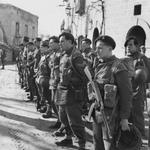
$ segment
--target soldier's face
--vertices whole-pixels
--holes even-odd
[[[24,50],[24,46],[20,46],[20,49],[23,50]]]
[[[34,51],[34,45],[28,45],[28,50],[30,51]]]
[[[58,49],[59,45],[58,43],[54,42],[54,40],[52,38],[49,42],[49,45],[50,49],[54,50]]]
[[[133,39],[129,41],[128,42],[126,48],[127,53],[133,53],[137,51],[138,49],[136,45],[134,44],[134,40]]]
[[[41,48],[41,53],[44,53],[48,51],[48,47],[44,46],[39,47]]]
[[[40,41],[36,41],[35,44],[36,47],[40,47],[40,43],[42,43]]]
[[[85,42],[87,41],[82,41],[81,46],[82,50],[84,50],[90,46]]]
[[[66,41],[65,36],[61,36],[59,40],[60,40],[60,44],[59,42],[60,48],[64,51],[65,51],[69,50],[72,46],[71,40],[67,40]]]
[[[112,48],[104,43],[105,42],[100,41],[97,41],[96,44],[96,51],[99,57],[102,58],[107,58],[111,56],[112,54]]]

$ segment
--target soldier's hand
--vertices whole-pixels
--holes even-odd
[[[128,119],[122,119],[120,123],[122,131],[130,130]]]

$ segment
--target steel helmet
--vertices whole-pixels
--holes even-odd
[[[135,73],[135,81],[138,83],[142,83],[146,82],[147,78],[147,73],[145,69],[144,68],[140,68],[136,70]]]
[[[140,132],[133,124],[129,124],[130,130],[131,131],[122,131],[120,128],[120,132],[119,136],[120,135],[118,140],[117,142],[117,146],[118,150],[140,150],[140,149],[142,145],[142,141]]]

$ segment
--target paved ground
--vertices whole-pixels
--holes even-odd
[[[18,76],[15,65],[7,65],[5,70],[0,70],[0,150],[73,150],[77,149],[76,144],[74,148],[58,147],[53,143],[57,140],[61,140],[61,138],[56,138],[51,135],[53,131],[48,128],[50,125],[54,124],[56,120],[55,118],[51,119],[47,119],[47,120],[42,118],[40,113],[36,111],[34,103],[25,102],[26,100],[26,94],[20,87],[18,83]],[[88,124],[86,128],[88,140],[86,147],[90,150],[92,150],[92,132]],[[146,125],[148,125],[148,118],[146,112],[145,114],[146,118],[145,116]],[[146,139],[145,142],[145,146],[147,146],[148,141]],[[146,126],[147,135],[148,133],[148,126]],[[149,149],[145,147],[145,148],[142,149]]]

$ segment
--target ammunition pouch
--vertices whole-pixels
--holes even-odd
[[[55,99],[54,97],[55,101],[55,104],[58,105],[66,105],[76,103],[82,102],[83,98],[83,93],[82,89],[71,89],[59,88],[56,90]]]
[[[105,84],[104,87],[104,107],[109,108],[114,108],[116,104],[116,100],[117,90],[117,86],[112,84]]]

